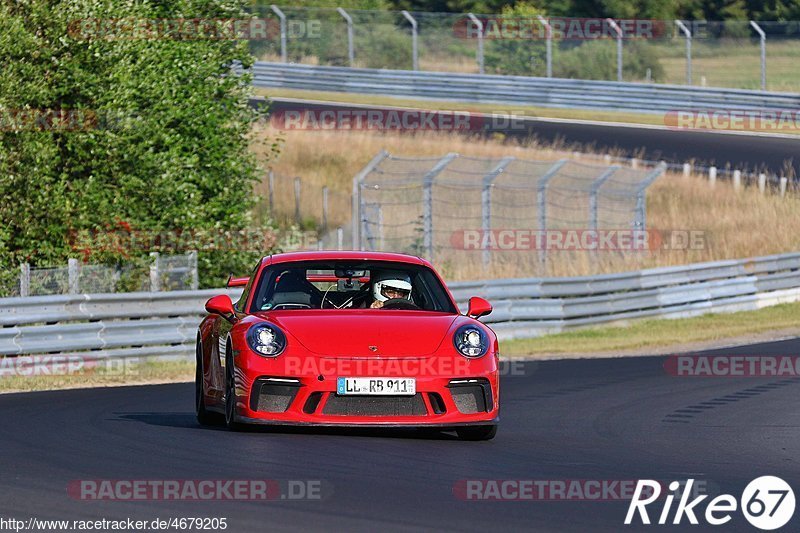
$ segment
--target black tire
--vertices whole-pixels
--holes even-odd
[[[235,386],[234,373],[233,358],[231,354],[230,345],[226,348],[225,391],[225,423],[228,429],[235,431],[239,431],[243,429],[243,425],[235,420]]]
[[[198,338],[196,345],[196,365],[195,388],[195,397],[196,417],[199,424],[205,426],[211,426],[220,425],[223,419],[219,414],[208,410],[205,405],[202,358],[201,345]]]
[[[483,426],[468,426],[457,428],[456,433],[461,440],[474,441],[480,441],[491,440],[496,436],[497,430],[497,425],[485,425]]]

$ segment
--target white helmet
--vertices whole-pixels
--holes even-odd
[[[373,285],[373,295],[376,301],[384,302],[391,299],[383,293],[387,289],[392,289],[404,294],[403,298],[411,300],[411,295],[412,287],[409,276],[401,272],[385,272],[375,278]]]

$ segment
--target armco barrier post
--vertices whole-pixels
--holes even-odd
[[[485,74],[484,63],[484,46],[483,41],[484,25],[474,14],[468,13],[468,17],[472,23],[476,26],[478,33],[476,57],[476,60],[478,64],[480,74]]]
[[[691,32],[681,20],[675,20],[676,24],[683,33],[686,40],[686,85],[692,85],[692,36]]]
[[[717,169],[715,166],[711,166],[709,169],[708,175],[709,179],[709,183],[712,187],[715,185],[717,176]]]
[[[20,280],[19,291],[21,297],[26,297],[30,295],[30,265],[27,263],[22,263],[20,266]]]
[[[188,255],[189,268],[190,272],[190,290],[198,290],[199,286],[198,258],[198,251],[190,251]]]
[[[766,34],[758,24],[754,21],[749,21],[752,28],[759,34],[760,40],[760,46],[761,78],[761,89],[766,91]]]
[[[741,189],[741,171],[736,169],[733,173],[733,181],[734,189],[737,190],[737,191]]]
[[[79,285],[79,264],[77,259],[71,258],[68,261],[68,294],[80,294]]]
[[[329,191],[327,186],[323,186],[322,191],[322,218],[321,231],[327,231],[328,221],[328,199]]]
[[[691,174],[691,164],[687,162],[683,164],[683,176],[688,178]]]
[[[544,233],[547,229],[546,193],[549,182],[567,162],[569,160],[563,159],[558,161],[543,174],[537,181],[537,214],[538,230]],[[540,263],[546,263],[547,251],[545,247],[541,247],[539,251],[539,259]]]
[[[623,67],[622,63],[623,51],[623,34],[622,30],[616,22],[612,18],[605,19],[616,33],[617,51],[617,81],[623,81]]]
[[[548,21],[541,15],[537,15],[538,21],[542,24],[545,29],[546,33],[546,75],[548,78],[552,78],[552,28]]]
[[[598,201],[597,201],[599,190],[602,186],[620,167],[614,166],[608,169],[595,178],[590,187],[589,207],[590,213],[590,229],[594,231],[598,230]]]
[[[766,174],[764,173],[760,173],[758,177],[758,187],[759,191],[762,195],[765,194],[766,186]]]
[[[780,196],[783,197],[785,196],[787,189],[788,182],[788,178],[784,177],[780,178],[779,186]]]
[[[362,186],[363,180],[382,162],[391,155],[385,150],[381,150],[353,179],[352,198],[352,215],[351,219],[352,229],[352,250],[363,250],[363,244],[361,232],[364,213],[363,207]]]
[[[274,216],[274,173],[271,169],[268,172],[268,198],[270,214],[272,216]]]
[[[415,71],[419,70],[418,57],[418,26],[417,22],[411,15],[407,10],[402,10],[401,12],[404,17],[410,22],[412,29],[412,69]]]
[[[347,26],[348,51],[349,65],[350,67],[354,67],[354,50],[353,27],[353,21],[350,15],[341,7],[337,7],[337,12],[345,19]]]
[[[436,176],[454,159],[459,156],[457,153],[449,153],[437,162],[434,166],[423,178],[423,246],[428,260],[432,260],[433,254],[433,219],[432,196],[432,187]]]
[[[361,184],[358,177],[354,177],[351,195],[352,212],[351,215],[351,230],[352,250],[361,250],[360,231],[361,219],[362,215],[361,196]]]
[[[295,209],[295,213],[294,215],[295,221],[298,225],[302,222],[301,217],[301,209],[300,205],[301,199],[301,181],[300,177],[294,177],[294,189]]]
[[[159,260],[159,252],[151,252],[150,255],[151,260],[150,269],[150,292],[160,292],[160,283]]]
[[[285,14],[274,4],[270,6],[272,10],[279,18],[280,22],[280,35],[281,57],[281,62],[286,63],[288,59],[287,50],[287,23]]]
[[[637,185],[635,216],[633,229],[643,231],[646,229],[646,205],[645,196],[647,188],[659,177],[665,172],[667,167],[666,163],[662,161]]]
[[[482,229],[485,236],[491,229],[491,190],[494,182],[498,175],[502,173],[506,166],[516,159],[512,157],[506,157],[501,160],[496,167],[484,176],[482,183],[481,206],[482,204]],[[491,262],[491,250],[484,248],[482,255],[482,262],[485,267]],[[482,239],[485,243],[487,239]]]
[[[385,249],[384,221],[383,220],[383,207],[379,202],[376,206],[377,213],[376,220],[377,218],[378,249],[383,252]]]

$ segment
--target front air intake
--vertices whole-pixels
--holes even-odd
[[[284,412],[288,409],[295,397],[301,385],[299,380],[288,378],[259,378],[255,382],[252,388],[250,403],[251,410],[261,412],[269,412],[273,413]]]
[[[454,402],[459,412],[463,414],[473,414],[481,412],[490,412],[493,408],[493,403],[491,387],[488,381],[484,378],[475,378],[473,379],[465,379],[451,380],[448,385]]]
[[[363,396],[338,396],[334,394],[330,394],[323,408],[323,414],[330,415],[371,416],[424,416],[428,414],[421,393],[411,396],[393,397]]]

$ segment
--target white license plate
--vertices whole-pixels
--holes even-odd
[[[393,396],[398,395],[414,395],[416,392],[415,387],[416,383],[414,378],[363,377],[337,377],[337,395],[389,395]]]

